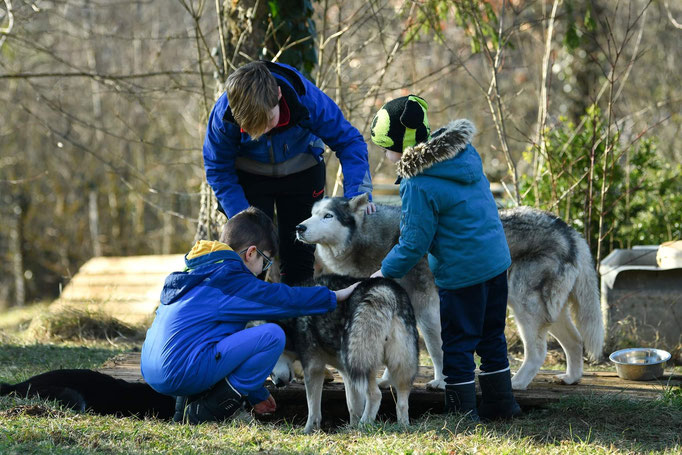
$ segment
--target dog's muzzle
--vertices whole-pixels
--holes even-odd
[[[300,224],[295,227],[296,234],[296,238],[301,241],[305,240],[304,239],[304,234],[307,229],[306,225]]]

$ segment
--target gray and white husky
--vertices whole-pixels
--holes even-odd
[[[335,310],[323,315],[299,317],[278,322],[286,334],[285,354],[281,357],[272,374],[274,382],[279,386],[291,381],[293,369],[292,362],[298,357],[303,367],[308,410],[308,417],[304,432],[308,434],[321,426],[321,396],[325,373],[325,365],[329,364],[338,369],[344,382],[351,425],[374,422],[383,396],[376,382],[376,372],[384,365],[389,372],[391,384],[396,390],[396,410],[398,423],[409,425],[408,400],[412,384],[418,370],[418,336],[413,309],[406,291],[392,280],[381,278],[364,279],[345,302],[340,302]],[[324,275],[315,279],[313,284],[326,286],[331,289],[342,289],[354,283],[359,279],[338,275]]]
[[[565,384],[574,384],[583,374],[583,346],[593,359],[600,359],[603,342],[603,327],[598,290],[597,276],[587,242],[573,229],[553,214],[527,207],[519,207],[500,211],[500,215],[511,254],[512,264],[508,271],[509,300],[524,347],[524,361],[512,380],[513,389],[526,389],[544,363],[547,348],[546,337],[548,332],[558,340],[566,354],[567,371],[557,377]],[[349,200],[344,198],[326,198],[314,204],[311,217],[300,224],[297,231],[297,238],[302,242],[316,244],[316,253],[326,271],[355,276],[368,276],[380,268],[382,260],[398,240],[401,209],[397,207],[377,205],[377,213],[366,215],[367,195],[362,195]],[[443,387],[439,302],[437,289],[427,263],[423,258],[400,282],[410,296],[417,322],[434,365],[434,380],[428,384],[432,387]],[[382,381],[387,381],[390,375],[385,372]]]
[[[378,205],[375,213],[366,216],[364,211],[368,202],[367,195],[362,195],[351,199],[339,198],[325,198],[314,205],[311,217],[297,226],[297,240],[307,243],[316,244],[316,254],[323,266],[324,270],[330,273],[353,276],[367,277],[380,268],[381,262],[399,238],[399,226],[400,208],[386,205]],[[443,389],[445,384],[442,372],[442,342],[440,330],[440,308],[438,293],[425,256],[406,276],[397,281],[407,292],[412,303],[417,323],[434,366],[434,379],[427,384],[427,388],[436,388]],[[379,384],[383,387],[389,384],[390,379],[386,370]]]

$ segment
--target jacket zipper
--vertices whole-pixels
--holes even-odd
[[[272,142],[272,137],[269,133],[267,136],[268,141],[268,145],[270,160],[271,164],[275,164],[274,152]]]

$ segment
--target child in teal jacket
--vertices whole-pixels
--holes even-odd
[[[386,158],[395,163],[400,182],[402,209],[399,242],[384,259],[381,268],[373,275],[401,279],[427,252],[430,267],[438,287],[441,304],[441,330],[443,342],[443,373],[446,378],[445,407],[448,412],[467,412],[475,420],[509,417],[521,412],[511,393],[510,374],[504,330],[506,317],[507,283],[506,271],[512,263],[504,232],[488,181],[483,172],[481,158],[470,142],[476,130],[471,122],[464,119],[454,121],[430,135],[426,101],[412,94],[390,101],[378,112],[372,123],[372,142],[386,149]],[[481,357],[479,380],[483,394],[483,400],[477,412],[476,404],[474,351]]]

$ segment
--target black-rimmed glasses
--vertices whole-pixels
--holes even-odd
[[[257,252],[264,258],[264,263],[261,274],[262,273],[268,270],[268,268],[272,265],[273,261],[272,259],[267,256],[257,247],[256,248]],[[238,253],[240,254],[240,255],[244,253],[249,249],[247,248]]]

